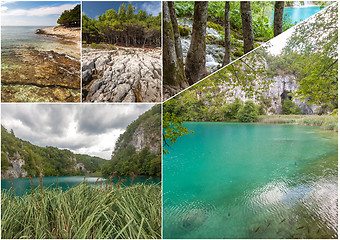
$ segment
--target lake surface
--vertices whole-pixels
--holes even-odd
[[[337,238],[338,218],[337,197],[338,199],[337,186],[337,134],[329,131],[322,131],[315,127],[306,126],[217,123],[184,123],[194,133],[179,138],[163,159],[163,195],[164,213],[163,218],[164,238],[323,238]]]
[[[320,7],[321,6],[301,6],[299,7],[290,7],[284,8],[284,15],[286,15],[292,20],[292,24],[293,23],[297,22],[298,23],[305,20],[315,14],[321,10]]]
[[[5,179],[1,180],[1,189],[9,189],[13,186],[9,181],[13,182],[14,190],[15,195],[20,196],[31,192],[31,184],[29,179],[25,178],[19,178],[15,179]],[[74,187],[80,184],[84,181],[84,176],[58,176],[58,187],[60,187],[64,190]],[[86,178],[86,182],[91,185],[96,186],[102,185],[105,186],[107,179],[95,177],[91,177],[87,176]],[[43,177],[43,186],[48,187],[55,188],[57,183],[57,177]],[[140,183],[144,183],[149,177],[135,177],[133,184]],[[120,178],[128,180],[124,182],[120,186],[130,186],[132,178],[130,177],[124,177]],[[145,183],[147,184],[154,183],[160,183],[160,178],[153,177]],[[39,178],[32,178],[33,182],[35,188],[39,186]],[[112,183],[116,184],[120,180],[116,177],[112,179]]]

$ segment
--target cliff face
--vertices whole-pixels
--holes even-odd
[[[23,167],[25,163],[25,161],[20,154],[19,155],[17,151],[12,157],[8,157],[8,158],[4,160],[7,161],[9,166],[8,165],[7,170],[1,172],[1,179],[16,178],[22,177],[26,177],[28,174],[26,170]]]
[[[116,146],[113,152],[111,160],[105,163],[102,169],[102,173],[107,176],[110,176],[114,173],[121,176],[131,175],[132,173],[137,175],[160,176],[161,172],[161,107],[160,104],[155,106],[148,111],[141,115],[127,127],[126,131],[122,134],[120,136],[116,143]]]
[[[1,127],[1,179],[24,177],[30,177],[64,175],[77,175],[96,171],[100,170],[100,166],[106,161],[97,157],[92,157],[87,155],[75,154],[68,150],[63,150],[53,147],[39,147],[15,137],[14,133],[8,133],[4,127]]]
[[[136,120],[128,126],[126,130],[119,138],[116,144],[116,147],[113,153],[114,154],[120,151],[124,148],[130,145],[135,148],[136,152],[141,152],[144,148],[148,147],[150,152],[152,152],[156,154],[160,154],[161,150],[161,134],[160,109],[160,105],[156,105],[150,110],[143,114]]]

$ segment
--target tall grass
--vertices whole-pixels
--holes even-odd
[[[259,118],[259,122],[261,123],[274,124],[294,124],[301,125],[320,126],[321,129],[332,130],[337,132],[338,130],[338,116],[325,115],[321,116],[317,115],[273,115],[271,116],[260,116]]]
[[[21,197],[13,195],[12,190],[2,190],[1,195],[1,238],[16,238],[55,239],[59,238],[90,239],[142,239],[161,238],[161,189],[159,184],[138,184],[128,187],[124,187],[118,188],[114,186],[100,187],[92,187],[86,184],[81,184],[64,192],[59,188],[50,188],[46,189],[36,188],[32,194],[28,194]]]

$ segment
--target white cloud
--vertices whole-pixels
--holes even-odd
[[[44,16],[57,14],[61,14],[64,10],[68,10],[73,8],[77,5],[75,4],[64,4],[59,6],[53,7],[44,7],[28,9],[15,9],[7,11],[9,9],[8,8],[4,6],[3,5],[1,9],[2,13],[2,16]],[[4,11],[3,9],[4,7]]]
[[[137,119],[140,114],[151,108],[155,104],[85,104],[81,105],[77,104],[3,104],[1,107],[1,123],[9,132],[12,128],[16,136],[33,144],[44,147],[47,146],[52,146],[64,149],[68,149],[76,153],[88,154],[94,156],[98,156],[106,159],[110,159],[111,154],[114,149],[117,140],[120,134],[124,132],[128,124]]]
[[[155,6],[155,4],[149,3],[145,2],[147,3],[143,3],[141,9],[142,9],[146,12],[153,15],[154,16],[158,15],[159,13],[160,11],[161,13],[161,9]]]

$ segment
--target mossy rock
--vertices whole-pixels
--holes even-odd
[[[187,26],[179,26],[179,31],[181,36],[188,36],[189,35],[191,31],[189,27]]]
[[[223,31],[223,27],[221,25],[214,23],[210,21],[208,21],[207,26],[208,28],[212,28],[218,31]]]
[[[217,37],[212,35],[206,35],[206,43],[208,44],[212,44],[216,42],[217,41]]]
[[[260,42],[265,42],[269,40],[268,38],[264,37],[255,37],[254,40]]]
[[[240,57],[244,55],[245,54],[241,51],[237,51],[233,52],[233,55],[236,57]]]

